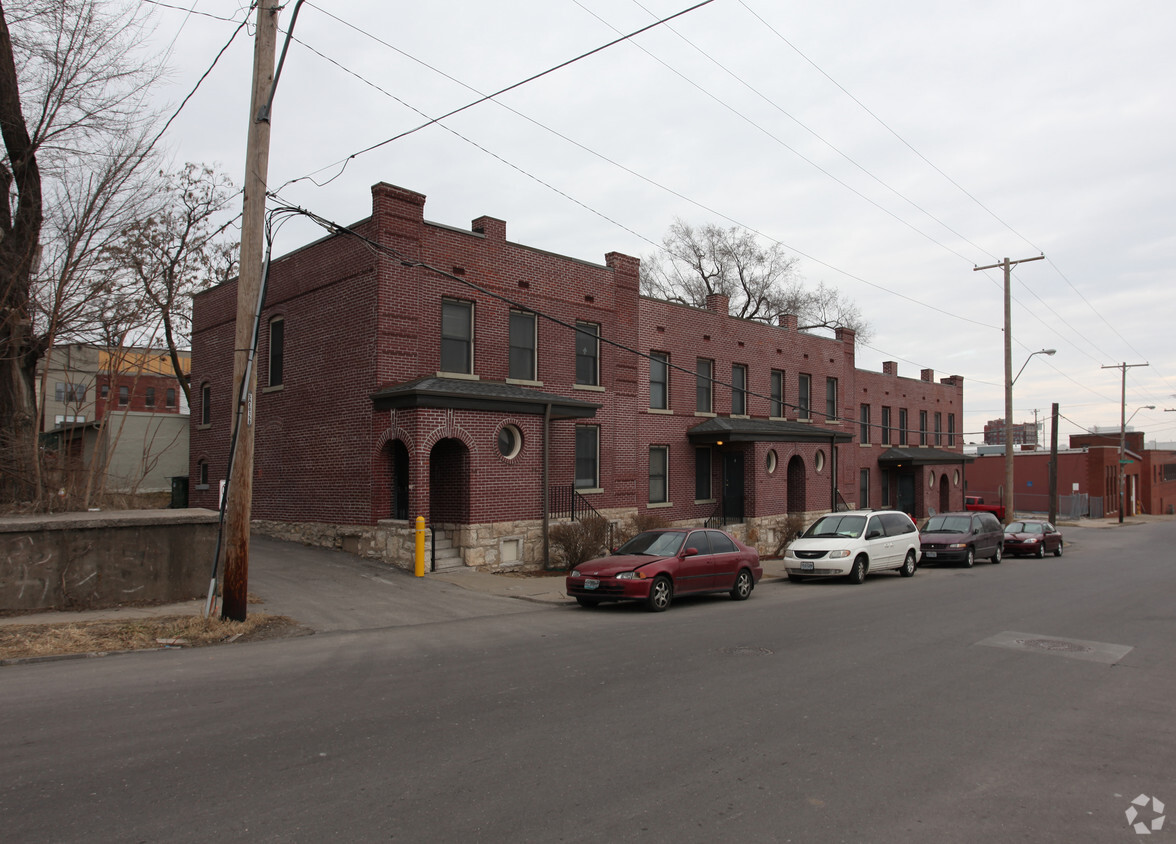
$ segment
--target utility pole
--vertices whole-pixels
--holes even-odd
[[[1044,254],[1034,257],[1012,261],[1006,257],[1001,263],[982,267],[974,267],[974,271],[1002,268],[1004,275],[1003,297],[1004,303],[1004,356],[1005,378],[1005,516],[1004,521],[1007,526],[1014,518],[1014,477],[1012,421],[1013,408],[1012,391],[1013,386],[1011,326],[1011,268],[1021,263],[1044,259]]]
[[[1120,433],[1119,458],[1118,493],[1118,521],[1121,525],[1124,520],[1125,498],[1125,430],[1126,423],[1125,406],[1125,384],[1127,369],[1149,365],[1148,363],[1136,364],[1129,364],[1125,362],[1121,364],[1102,366],[1101,369],[1121,369],[1122,373],[1121,390],[1121,420]]]
[[[261,288],[264,250],[264,225],[270,137],[269,115],[262,112],[268,101],[273,84],[278,12],[281,7],[273,0],[262,0],[257,9],[253,79],[247,143],[235,336],[233,382],[235,442],[225,505],[226,534],[222,604],[222,618],[243,622],[247,614],[248,565],[254,449],[255,396],[257,377],[252,357],[253,337]]]
[[[1052,418],[1049,475],[1049,523],[1056,524],[1058,514],[1058,491],[1057,487],[1058,461],[1058,434],[1057,430],[1059,415],[1059,404],[1055,402],[1052,406]]]

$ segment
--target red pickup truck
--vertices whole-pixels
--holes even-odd
[[[1003,521],[1005,514],[1005,509],[1003,505],[999,504],[985,504],[984,500],[981,496],[965,495],[965,509],[969,511],[984,511],[993,513],[998,519]]]

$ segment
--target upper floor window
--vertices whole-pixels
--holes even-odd
[[[871,409],[869,404],[862,403],[860,407],[860,441],[863,443],[870,443],[870,421]]]
[[[101,399],[106,400],[109,395],[109,384],[105,383],[100,386],[100,395]]]
[[[881,443],[888,446],[891,442],[891,407],[883,406],[881,412]]]
[[[696,365],[697,372],[696,381],[696,411],[702,413],[709,413],[713,411],[713,398],[712,389],[714,360],[699,358]]]
[[[574,486],[579,489],[595,489],[600,487],[599,474],[599,427],[590,425],[577,425],[575,431],[575,471]]]
[[[920,445],[927,445],[928,433],[928,416],[927,411],[921,410],[919,413],[919,425]]]
[[[165,406],[168,408],[172,408],[176,407],[176,388],[167,388],[165,395]]]
[[[668,503],[668,446],[651,446],[649,450],[649,503]]]
[[[508,375],[511,379],[533,381],[537,379],[536,366],[536,314],[511,310],[509,317],[509,366]]]
[[[784,372],[780,370],[772,370],[770,376],[770,416],[776,418],[782,418],[784,415]]]
[[[440,363],[442,372],[473,374],[473,302],[443,299],[442,304],[441,343]]]
[[[948,446],[951,447],[955,445],[955,413],[948,413]]]
[[[284,372],[284,318],[275,316],[269,323],[268,386],[279,386],[283,384]]]
[[[798,377],[798,383],[797,406],[798,418],[805,419],[811,418],[811,376],[802,372]]]
[[[830,377],[826,379],[826,410],[825,414],[828,421],[836,420],[838,416],[838,379]]]
[[[905,408],[900,408],[899,413],[899,445],[908,445],[908,430],[909,426],[908,417],[908,410]]]
[[[735,363],[732,367],[732,390],[731,415],[747,415],[747,366]]]
[[[942,421],[942,413],[937,411],[934,415],[934,443],[936,446],[941,445]]]
[[[118,402],[119,406],[126,406],[129,402],[129,387],[125,385],[120,385],[118,388]]]
[[[210,383],[206,382],[201,386],[201,424],[206,425],[211,424],[211,387]]]
[[[599,346],[600,328],[598,324],[576,321],[576,383],[581,385],[594,386],[599,386]]]
[[[145,390],[145,405],[150,408],[154,408],[156,403],[155,387],[147,387]]]
[[[669,409],[669,354],[661,352],[650,352],[650,409]]]
[[[86,386],[82,384],[70,384],[59,382],[55,384],[55,398],[57,402],[84,402],[86,397]]]

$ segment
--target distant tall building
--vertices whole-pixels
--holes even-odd
[[[1037,424],[1027,422],[1013,425],[1012,430],[1013,441],[1014,445],[1038,445]],[[984,442],[988,445],[1003,445],[1005,441],[1005,423],[1003,419],[996,419],[984,424]]]

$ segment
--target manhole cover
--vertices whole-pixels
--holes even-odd
[[[1017,639],[1016,642],[1020,645],[1047,651],[1054,651],[1074,653],[1081,653],[1092,652],[1091,648],[1069,641],[1054,639]]]
[[[738,656],[747,655],[770,655],[774,653],[771,649],[760,647],[739,646],[735,647],[723,648],[718,649],[721,653]]]

